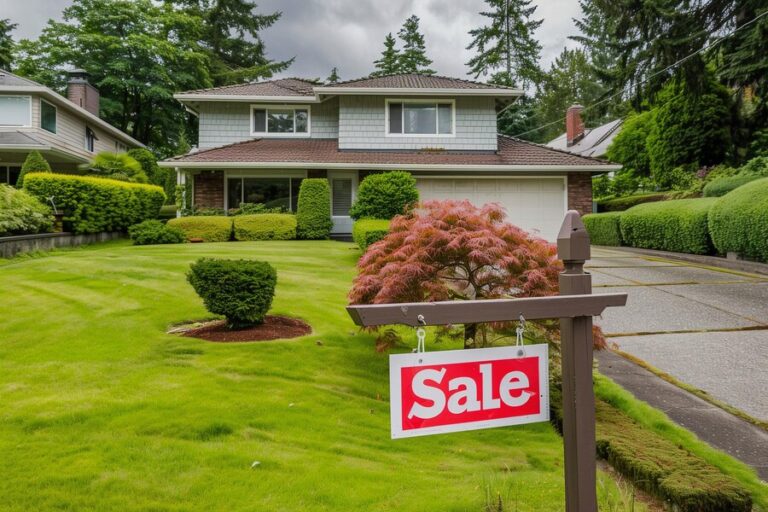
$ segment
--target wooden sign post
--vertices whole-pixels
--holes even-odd
[[[592,368],[593,354],[592,317],[599,315],[608,307],[625,306],[627,293],[591,295],[591,275],[584,272],[583,265],[590,256],[590,243],[588,234],[577,212],[568,211],[557,239],[558,254],[564,263],[564,270],[560,276],[560,295],[551,297],[418,303],[362,305],[349,306],[347,310],[356,324],[362,326],[375,326],[401,324],[416,327],[425,325],[469,324],[516,321],[521,315],[527,320],[559,318],[561,324],[562,374],[566,512],[597,512],[596,483],[595,402],[593,389]]]

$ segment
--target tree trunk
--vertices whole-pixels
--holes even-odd
[[[477,324],[464,324],[464,348],[466,349],[471,347],[474,343],[476,337],[477,331]]]

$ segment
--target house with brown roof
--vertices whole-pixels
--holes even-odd
[[[236,208],[241,202],[274,204],[295,211],[300,181],[308,177],[324,177],[330,181],[334,235],[351,233],[350,208],[361,180],[370,173],[403,170],[413,173],[422,199],[466,199],[478,205],[494,202],[505,207],[511,222],[553,240],[567,208],[589,213],[592,208],[591,175],[617,168],[606,162],[497,134],[497,115],[523,94],[521,90],[454,78],[413,74],[399,74],[323,85],[300,79],[282,79],[185,92],[175,97],[199,118],[199,145],[189,153],[160,163],[176,169],[179,184],[193,182],[191,204],[199,208]]]
[[[30,151],[37,150],[43,155],[55,172],[72,172],[77,170],[79,165],[89,162],[95,154],[102,151],[121,152],[144,145],[99,117],[100,97],[99,92],[88,80],[88,73],[82,70],[70,71],[66,97],[41,84],[0,69],[0,182],[15,185],[23,163]]]

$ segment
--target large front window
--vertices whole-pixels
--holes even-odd
[[[273,178],[261,177],[242,177],[238,178],[228,178],[227,184],[228,190],[228,209],[238,208],[241,203],[263,204],[270,208],[281,208],[287,211],[296,211],[298,194],[302,178],[283,178],[277,177]]]
[[[31,126],[31,98],[28,96],[0,96],[0,126],[13,126],[26,127]]]
[[[387,116],[388,120],[387,131],[388,135],[452,135],[454,131],[454,103],[450,101],[407,101],[389,100],[387,104]]]
[[[308,136],[310,129],[310,109],[308,106],[296,107],[268,107],[252,107],[252,135],[303,136]]]

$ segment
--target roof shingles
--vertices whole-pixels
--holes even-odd
[[[434,75],[426,75],[414,73],[388,75],[377,77],[368,77],[330,84],[326,87],[363,88],[410,88],[421,89],[425,88],[430,89],[510,89],[514,90],[514,88],[456,78]]]
[[[314,96],[313,88],[314,83],[304,80],[296,78],[287,78],[260,82],[249,83],[225,86],[213,88],[188,91],[182,94],[191,95],[215,95],[238,96]]]

